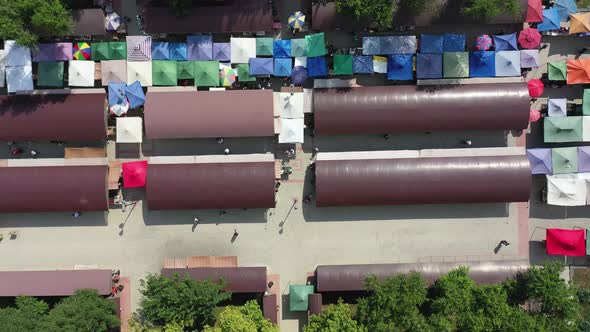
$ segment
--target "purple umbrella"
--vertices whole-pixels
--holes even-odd
[[[230,61],[230,54],[231,56],[230,47],[230,43],[213,43],[212,49],[213,55],[213,60],[220,61]]]
[[[583,172],[590,172],[590,146],[584,146],[582,147],[578,147],[578,172],[582,173]]]
[[[58,61],[67,61],[72,60],[72,43],[62,42],[60,43],[45,43],[37,44],[37,49],[33,55],[33,62]]]
[[[303,84],[306,80],[308,76],[307,70],[305,67],[301,66],[295,66],[292,71],[292,80],[293,84],[299,85]]]
[[[552,174],[552,153],[551,149],[547,148],[538,148],[536,149],[527,149],[527,156],[529,160],[531,167],[531,174]]]
[[[521,64],[521,68],[535,68],[539,67],[539,50],[535,49],[527,49],[525,50],[521,50],[520,52]]]

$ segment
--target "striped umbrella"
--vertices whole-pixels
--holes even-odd
[[[490,49],[492,45],[492,39],[489,35],[485,34],[483,34],[476,37],[476,41],[475,48],[478,50],[485,51]]]
[[[151,60],[151,48],[152,40],[151,36],[126,36],[127,46],[127,61],[147,61]]]
[[[229,66],[224,65],[220,71],[220,76],[219,74],[220,80],[220,85],[229,87],[230,86],[236,81],[237,77],[235,70]]]
[[[288,23],[291,28],[296,29],[302,29],[305,23],[305,15],[300,11],[294,12],[296,13],[291,14],[289,18],[288,19]]]
[[[91,49],[89,44],[85,42],[79,42],[75,44],[74,43],[73,52],[73,58],[77,60],[89,60],[91,57]]]

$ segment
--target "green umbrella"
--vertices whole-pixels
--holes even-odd
[[[306,56],[306,51],[307,47],[306,40],[302,38],[298,39],[291,39],[291,56],[293,57]]]
[[[219,77],[220,73],[219,68],[219,61],[194,61],[195,73],[195,86],[219,86]]]
[[[333,74],[336,75],[352,75],[353,63],[353,59],[352,55],[346,54],[335,54],[334,57]]]
[[[127,58],[127,43],[125,42],[109,42],[109,55],[111,60],[126,60]]]
[[[273,54],[273,38],[256,38],[256,55],[259,56],[272,56]]]
[[[307,49],[307,57],[313,57],[322,56],[326,54],[325,41],[324,37],[324,33],[320,33],[316,34],[310,35],[305,36],[306,43]]]
[[[583,117],[570,116],[566,117],[544,117],[544,142],[549,143],[574,142],[581,142],[583,139]]]
[[[549,80],[558,81],[563,81],[567,80],[567,68],[566,61],[561,61],[557,62],[554,62],[548,63],[548,78]]]
[[[583,104],[582,102],[583,110],[583,115],[590,115],[590,89],[585,89],[583,93]]]
[[[289,297],[290,311],[308,311],[308,298],[309,294],[314,294],[314,285],[289,285]]]
[[[443,76],[446,78],[464,78],[469,77],[469,57],[468,52],[444,52],[443,55]]]
[[[577,147],[571,147],[567,148],[552,148],[552,158],[553,174],[570,173],[578,173],[578,156]]]
[[[194,79],[195,69],[194,65],[194,61],[178,61],[177,64],[177,78],[180,79]]]
[[[38,62],[37,83],[38,86],[57,87],[63,87],[64,83],[64,62]]]
[[[110,59],[109,54],[109,43],[105,42],[99,42],[95,43],[92,43],[91,46],[92,60],[95,61],[108,60]]]
[[[177,85],[177,68],[176,61],[162,60],[153,60],[152,63],[152,84],[162,86],[173,86]]]
[[[238,74],[238,81],[242,82],[255,81],[256,81],[256,78],[249,75],[249,64],[238,64],[237,70]]]

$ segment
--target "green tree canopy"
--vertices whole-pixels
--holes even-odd
[[[369,19],[379,27],[384,29],[391,28],[393,24],[393,17],[397,8],[396,3],[398,2],[391,0],[336,0],[336,7],[338,12],[351,14],[358,19]]]
[[[15,307],[9,307],[0,309],[0,331],[23,332],[38,331],[40,322],[48,312],[49,308],[45,302],[32,297],[21,296],[16,298]]]
[[[262,312],[261,308],[255,300],[247,302],[244,306],[227,306],[220,313],[214,326],[205,328],[204,332],[279,332],[278,326],[265,319]]]
[[[312,315],[309,320],[309,324],[304,327],[303,332],[365,332],[368,330],[359,323],[353,319],[350,307],[349,305],[345,304],[341,300],[336,304],[331,304],[318,315]]]
[[[28,46],[33,46],[38,40],[38,36],[42,35],[53,36],[63,36],[72,31],[73,25],[70,12],[64,5],[61,0],[0,0],[0,37],[3,39],[14,39],[19,45]]]
[[[465,0],[462,11],[465,15],[475,19],[487,20],[502,14],[509,14],[517,17],[521,12],[520,0]]]

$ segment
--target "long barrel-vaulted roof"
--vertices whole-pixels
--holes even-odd
[[[22,295],[31,296],[69,296],[74,294],[76,290],[85,288],[96,289],[100,295],[106,295],[111,293],[112,270],[108,269],[100,269],[95,270],[61,270],[39,271],[0,271],[0,297],[13,297]]]
[[[200,268],[166,268],[162,269],[161,274],[168,277],[173,276],[177,274],[181,277],[188,276],[195,280],[210,280],[216,282],[222,280],[225,284],[225,290],[234,293],[261,293],[265,292],[267,288],[266,277],[266,267],[220,267],[210,268],[202,267]]]

